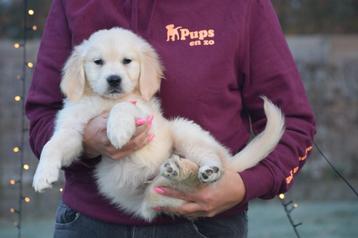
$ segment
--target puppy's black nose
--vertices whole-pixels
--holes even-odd
[[[107,78],[107,83],[108,81],[109,86],[114,88],[119,86],[121,82],[121,80],[122,80],[120,76],[116,75],[112,75]]]

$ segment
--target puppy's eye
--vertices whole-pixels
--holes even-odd
[[[98,59],[94,60],[94,63],[97,65],[103,65],[104,63],[105,62],[101,59]]]
[[[132,60],[127,58],[124,58],[122,61],[123,64],[128,64],[132,62]]]

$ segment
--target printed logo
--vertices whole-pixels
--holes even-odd
[[[167,37],[166,41],[168,42],[181,41],[187,41],[190,47],[191,46],[210,46],[215,44],[214,38],[215,34],[215,33],[214,29],[202,30],[196,31],[192,31],[188,29],[181,26],[175,26],[174,24],[170,24],[166,26],[167,33]]]

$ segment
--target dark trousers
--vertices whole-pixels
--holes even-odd
[[[247,218],[246,211],[227,218],[215,218],[209,219],[184,222],[184,223],[160,225],[141,226],[125,225],[106,223],[86,216],[75,211],[62,202],[57,209],[54,237],[57,238],[137,238],[222,238],[247,238]]]

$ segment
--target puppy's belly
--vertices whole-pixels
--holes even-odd
[[[108,198],[112,203],[128,212],[133,213],[140,205],[143,199],[143,195],[145,187],[143,185],[147,177],[148,177],[155,172],[148,169],[141,169],[137,167],[137,165],[128,160],[131,158],[122,159],[124,160],[115,161],[108,158],[103,158],[101,162],[98,165],[95,172],[96,174],[98,188],[101,194]]]
[[[121,160],[113,160],[109,158],[103,158],[96,168],[95,175],[97,179],[97,185],[100,193],[110,200],[116,206],[129,213],[141,217],[140,208],[144,199],[145,190],[147,189],[148,185],[147,181],[159,174],[160,165],[170,156],[171,150],[171,142],[167,138],[166,143],[155,143],[155,141],[141,150],[126,158]]]

